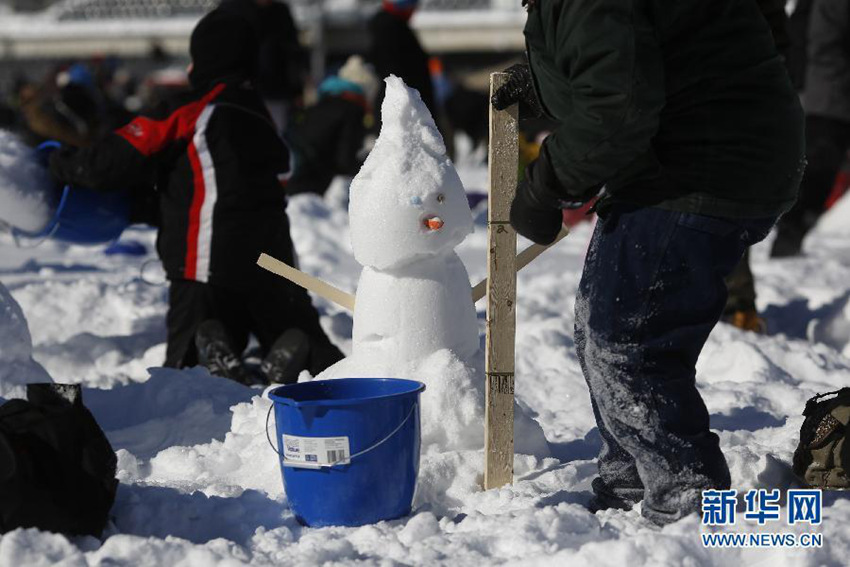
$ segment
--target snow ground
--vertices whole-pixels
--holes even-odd
[[[634,512],[586,512],[599,440],[572,341],[574,294],[591,228],[587,223],[519,275],[516,395],[542,423],[555,459],[517,456],[514,486],[486,492],[479,489],[483,452],[424,452],[414,512],[409,518],[365,527],[312,529],[299,526],[287,506],[275,456],[262,433],[268,402],[252,390],[194,369],[181,372],[155,368],[164,357],[165,288],[152,253],[144,258],[105,256],[100,250],[47,243],[35,249],[16,249],[10,240],[0,236],[0,279],[21,305],[30,323],[35,357],[57,380],[85,384],[84,397],[118,452],[120,485],[112,526],[103,543],[92,538],[72,539],[35,530],[18,530],[0,537],[0,565],[152,565],[327,564],[400,565],[483,564],[564,565],[572,562],[599,565],[846,565],[850,552],[850,500],[830,494],[821,527],[825,542],[821,549],[721,550],[703,548],[699,535],[704,529],[695,515],[661,530],[648,525]],[[806,258],[769,262],[765,244],[756,248],[753,255],[761,308],[772,333],[761,337],[721,325],[713,333],[698,365],[698,381],[732,469],[733,486],[740,491],[755,487],[787,488],[792,483],[790,465],[807,397],[850,384],[850,229],[845,227],[850,205],[842,202],[808,241]],[[350,253],[343,187],[337,184],[325,200],[307,196],[293,199],[289,208],[301,269],[353,291],[360,269]],[[475,233],[458,249],[475,283],[485,275],[486,230],[483,211],[478,209]],[[319,299],[325,328],[344,350],[350,351],[351,315]],[[487,173],[479,164],[459,167],[467,189],[483,189]],[[783,525],[743,523],[735,531],[808,531]],[[153,245],[154,232],[134,228],[124,236]],[[0,396],[20,395],[20,390],[0,384]]]

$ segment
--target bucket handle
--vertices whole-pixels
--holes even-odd
[[[272,441],[269,432],[269,423],[272,410],[275,406],[273,401],[267,413],[265,430],[268,442],[271,447],[283,460],[283,465],[298,468],[330,468],[346,461],[350,461],[355,458],[368,453],[375,449],[389,440],[407,423],[413,414],[417,406],[416,402],[412,404],[411,408],[407,415],[397,427],[385,437],[367,448],[351,455],[337,460],[331,463],[318,465],[306,465],[300,462],[296,463],[286,460],[285,455],[279,452]]]
[[[11,226],[11,232],[16,247],[20,249],[34,249],[53,237],[58,231],[60,227],[60,217],[66,205],[70,191],[70,185],[64,185],[59,203],[53,216],[46,227],[37,232],[25,231]],[[33,244],[23,245],[22,237],[34,239],[39,239]]]

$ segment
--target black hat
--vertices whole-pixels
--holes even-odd
[[[218,9],[212,11],[202,18],[193,30],[190,41],[190,53],[192,60],[192,68],[189,75],[190,83],[197,88],[207,87],[220,79],[228,77],[250,78],[257,56],[258,48],[254,30],[248,21],[241,17],[226,13]]]

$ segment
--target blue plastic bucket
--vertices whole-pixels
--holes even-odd
[[[14,236],[37,239],[45,239],[49,238],[75,244],[87,245],[107,243],[116,240],[129,224],[130,208],[130,200],[127,191],[109,192],[99,192],[91,189],[65,185],[58,193],[59,197],[56,203],[52,219],[40,231],[26,231],[14,228]],[[50,153],[60,146],[59,142],[49,141],[41,144],[38,149],[45,162]]]
[[[425,388],[423,383],[407,380],[383,378],[345,378],[301,383],[279,387],[269,393],[275,414],[277,446],[285,491],[297,521],[310,526],[357,526],[403,517],[410,513],[418,473],[420,450],[420,426],[419,395]]]

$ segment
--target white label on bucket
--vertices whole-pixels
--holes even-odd
[[[295,466],[302,464],[307,467],[324,466],[335,464],[349,464],[350,449],[348,437],[302,437],[282,434],[284,456],[286,461]]]

